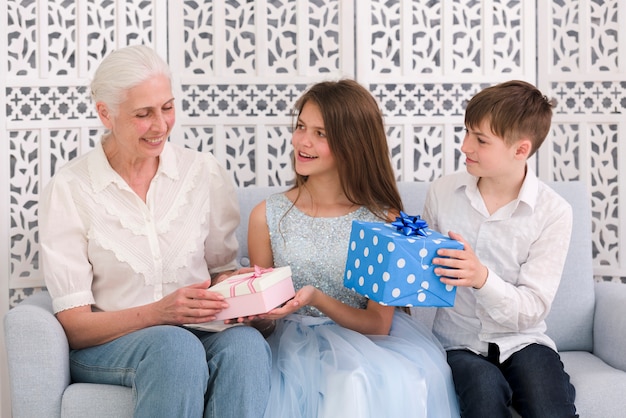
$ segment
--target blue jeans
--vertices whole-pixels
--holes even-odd
[[[194,331],[174,326],[156,326],[137,331],[105,344],[70,352],[71,377],[74,382],[100,383],[126,386],[132,388],[136,399],[134,417],[195,417],[218,417],[222,418],[263,417],[269,393],[271,353],[265,340],[257,330],[248,326],[235,327],[216,333]]]
[[[447,359],[452,371],[454,383],[459,400],[462,417],[512,417],[508,407],[512,406],[523,418],[544,417],[558,418],[563,417],[577,417],[574,404],[575,390],[570,381],[557,352],[548,347],[537,344],[532,344],[514,354],[502,363],[499,363],[497,345],[493,351],[490,346],[490,353],[487,357],[465,350],[450,350],[447,354]]]

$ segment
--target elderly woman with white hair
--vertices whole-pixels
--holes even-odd
[[[131,46],[114,51],[103,60],[95,73],[91,88],[98,116],[107,130],[95,149],[63,166],[52,179],[41,196],[39,214],[43,268],[46,285],[53,299],[53,308],[67,335],[70,346],[70,367],[73,381],[131,386],[136,396],[135,417],[262,417],[268,398],[271,357],[267,343],[259,331],[249,326],[232,327],[218,333],[193,330],[182,325],[212,321],[227,304],[220,295],[207,289],[236,270],[237,245],[235,230],[239,222],[239,212],[232,182],[211,154],[192,151],[167,142],[176,118],[169,66],[151,49],[144,46]]]

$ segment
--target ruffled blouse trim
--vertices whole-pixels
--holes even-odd
[[[202,154],[196,155],[183,149],[176,153],[174,148],[164,148],[170,152],[162,160],[164,169],[157,172],[148,195],[148,204],[152,193],[158,193],[160,202],[147,206],[125,182],[120,183],[110,175],[111,169],[107,162],[109,174],[108,186],[96,193],[90,193],[98,206],[104,208],[108,215],[118,220],[124,229],[143,240],[150,240],[149,235],[156,232],[157,237],[170,233],[174,227],[183,228],[172,236],[177,241],[169,244],[177,251],[162,254],[163,260],[162,269],[155,268],[153,254],[149,251],[136,251],[129,245],[120,245],[118,237],[106,233],[106,229],[93,224],[87,235],[104,248],[113,253],[116,259],[130,267],[134,272],[143,276],[144,282],[148,285],[179,282],[176,272],[188,266],[188,257],[197,251],[197,241],[205,229],[210,203],[209,186],[205,195],[193,196],[195,203],[201,206],[193,211],[197,222],[177,222],[189,214],[184,208],[192,205],[191,196],[196,189],[199,180],[207,165]],[[96,154],[88,169],[94,186],[94,175],[99,175],[102,168],[102,158],[106,159],[103,152]],[[119,189],[134,195],[135,199],[125,198]],[[156,222],[153,232],[147,224],[149,218]],[[181,170],[172,170],[172,165],[178,165]]]
[[[145,212],[149,212],[147,207],[118,173],[114,171],[108,162],[101,143],[100,142],[91,156],[88,167],[91,185],[93,189],[94,200],[105,209],[108,214],[117,218],[125,229],[132,231],[134,235],[146,235],[145,216],[137,216],[138,207]],[[174,149],[166,143],[160,157],[158,170],[151,184],[151,189],[156,184],[155,180],[162,175],[174,180],[178,180],[180,174],[176,168],[178,159]],[[190,190],[190,185],[185,183],[183,193],[168,190],[168,194],[172,193],[177,197],[167,217],[158,223],[158,231],[168,231],[171,223],[179,215],[179,208],[187,203],[186,193]],[[107,193],[107,189],[114,184],[120,189],[132,195],[134,199],[122,199],[118,193]],[[191,164],[194,168],[194,178],[202,168],[194,160]],[[176,188],[175,181],[169,186]],[[110,204],[112,199],[116,200],[116,204]]]
[[[180,218],[181,214],[181,209],[188,206],[190,203],[190,198],[192,191],[196,190],[197,182],[202,169],[202,165],[197,157],[191,162],[189,171],[183,175],[188,178],[183,181],[182,187],[177,194],[177,197],[168,211],[158,223],[158,231],[161,233],[166,233],[170,231],[171,226],[174,221]],[[206,213],[207,209],[207,203],[209,199],[205,198],[201,213]],[[200,228],[194,228],[195,231],[200,231]],[[202,224],[206,221],[203,217]],[[198,236],[199,232],[195,234]]]
[[[193,224],[189,222],[183,224],[185,231],[178,234],[179,240],[183,241],[178,245],[173,246],[180,249],[175,257],[167,260],[167,264],[173,272],[183,268],[187,267],[187,261],[192,253],[197,252],[197,242],[205,228],[207,221],[207,215],[210,209],[210,195],[196,197],[201,199],[202,205],[199,212],[199,219],[196,219],[197,223]],[[189,180],[185,180],[181,192],[171,208],[159,223],[157,227],[159,234],[168,233],[171,229],[175,221],[186,215],[186,211],[182,209],[191,205],[191,197],[194,191],[198,190],[197,185],[198,180],[202,171],[202,165],[199,158],[196,158],[191,166],[188,174]]]
[[[170,277],[171,279],[166,281],[158,280],[154,271],[152,258],[145,257],[143,253],[139,251],[135,252],[133,248],[129,246],[120,246],[118,241],[113,237],[108,237],[104,234],[92,229],[88,233],[88,239],[91,240],[102,248],[111,252],[118,261],[125,264],[136,274],[142,276],[146,285],[153,285],[158,282],[175,282],[173,275],[164,274],[162,277]]]
[[[91,291],[83,291],[79,292],[70,294],[60,297],[53,297],[53,312],[56,313],[66,310],[78,307],[90,305],[95,305],[95,300]]]

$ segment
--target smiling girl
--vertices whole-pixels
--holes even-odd
[[[252,263],[265,267],[291,265],[296,295],[291,301],[261,317],[276,321],[276,331],[268,338],[273,356],[271,391],[265,417],[426,417],[436,411],[438,416],[452,417],[458,415],[451,375],[442,349],[431,334],[403,312],[370,300],[343,286],[343,275],[352,220],[385,221],[395,218],[402,206],[390,161],[382,115],[376,102],[367,90],[351,79],[315,84],[296,103],[297,117],[292,137],[296,185],[284,193],[271,196],[252,211],[249,226],[248,248]]]

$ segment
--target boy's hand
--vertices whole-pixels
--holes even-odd
[[[433,258],[432,264],[442,266],[434,269],[435,274],[441,276],[440,281],[446,285],[472,287],[479,290],[485,284],[488,274],[488,269],[480,261],[469,244],[464,239],[461,235],[453,232],[449,232],[449,237],[462,243],[464,246],[464,250],[444,249],[439,249],[436,254],[442,257]]]

